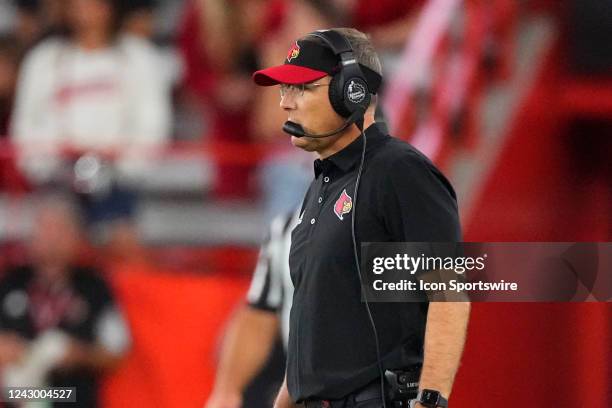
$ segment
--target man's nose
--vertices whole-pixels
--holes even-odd
[[[292,92],[286,92],[285,94],[281,96],[280,101],[280,107],[284,110],[291,110],[296,108],[295,99],[295,94],[294,96]]]

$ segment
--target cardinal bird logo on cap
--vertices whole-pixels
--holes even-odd
[[[287,62],[291,62],[291,60],[298,57],[300,52],[300,48],[297,42],[295,42],[295,43],[290,49],[288,52],[287,57]]]
[[[334,208],[334,212],[341,221],[344,215],[350,213],[352,206],[352,199],[347,193],[345,188],[335,203]]]

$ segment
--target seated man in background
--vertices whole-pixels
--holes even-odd
[[[0,374],[4,386],[31,386],[76,387],[76,407],[97,407],[97,380],[100,375],[117,366],[129,346],[129,334],[122,316],[116,305],[108,285],[103,278],[90,268],[79,266],[77,260],[81,234],[76,207],[58,197],[49,197],[40,201],[40,206],[35,217],[32,237],[30,242],[31,262],[27,265],[8,270],[0,281]]]

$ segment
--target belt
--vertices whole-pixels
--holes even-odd
[[[342,408],[347,407],[347,402],[359,403],[359,402],[376,399],[381,400],[381,390],[380,381],[377,380],[341,399],[333,400],[308,400],[304,401],[304,408]]]

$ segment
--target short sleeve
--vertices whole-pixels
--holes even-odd
[[[406,152],[392,160],[383,183],[383,197],[380,204],[380,210],[387,230],[391,235],[393,240],[399,242],[457,242],[461,240],[461,233],[455,192],[449,182],[439,170],[425,158],[414,152]]]

